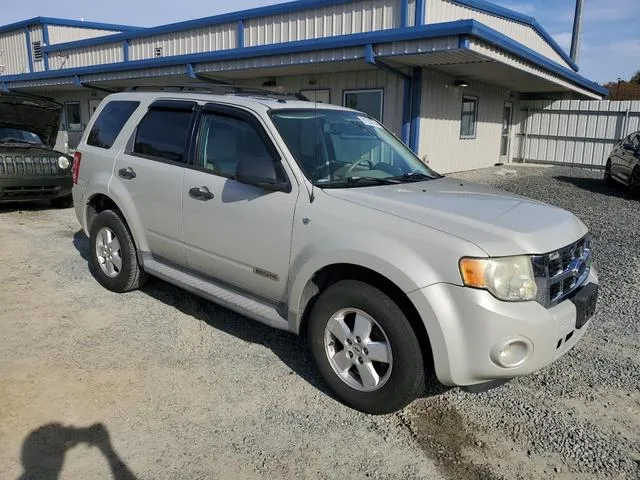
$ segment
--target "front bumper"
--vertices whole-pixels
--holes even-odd
[[[494,380],[525,375],[544,368],[570,350],[584,334],[590,322],[576,329],[576,307],[570,300],[566,300],[548,309],[536,302],[506,302],[496,299],[489,292],[447,284],[436,284],[413,292],[408,295],[421,314],[431,341],[436,374],[440,382],[446,385],[469,386]],[[508,368],[499,365],[495,353],[511,341],[528,348],[525,360],[516,366]],[[598,284],[597,273],[592,269],[585,283]]]
[[[65,175],[47,176],[20,176],[4,177],[0,176],[0,202],[51,199],[59,198],[67,196],[71,194],[72,180],[70,173]]]

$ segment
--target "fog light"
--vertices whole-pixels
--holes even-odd
[[[517,337],[504,340],[494,347],[491,352],[491,357],[492,361],[501,367],[506,368],[515,368],[524,364],[528,359],[533,351],[533,346],[529,339],[521,337]]]

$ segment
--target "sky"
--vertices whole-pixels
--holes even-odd
[[[36,16],[45,16],[144,26],[152,26],[278,3],[284,0],[188,0],[181,2],[174,0],[105,0],[101,1],[71,0],[56,2],[49,0],[1,0],[5,5],[0,11],[0,25],[6,24]],[[579,60],[580,73],[590,79],[602,83],[615,80],[619,77],[627,81],[640,67],[640,0],[584,0],[585,5],[582,48]],[[562,47],[569,51],[575,4],[575,0],[494,0],[494,2],[533,17],[553,36]]]

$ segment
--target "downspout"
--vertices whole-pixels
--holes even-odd
[[[576,5],[574,18],[572,38],[570,50],[570,57],[573,62],[577,64],[580,51],[582,35],[582,24],[583,10],[584,4],[583,0],[576,0]]]

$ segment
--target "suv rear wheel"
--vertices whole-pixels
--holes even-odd
[[[345,280],[336,283],[323,292],[313,307],[309,318],[308,339],[313,356],[323,378],[337,397],[345,404],[366,413],[379,414],[393,412],[405,406],[418,396],[424,388],[425,373],[419,342],[407,318],[395,302],[379,289],[359,281]]]
[[[120,293],[127,292],[139,288],[146,281],[146,275],[137,262],[136,250],[130,232],[120,216],[112,210],[105,210],[97,215],[92,223],[90,233],[90,257],[89,264],[97,279],[104,287],[112,291]]]

